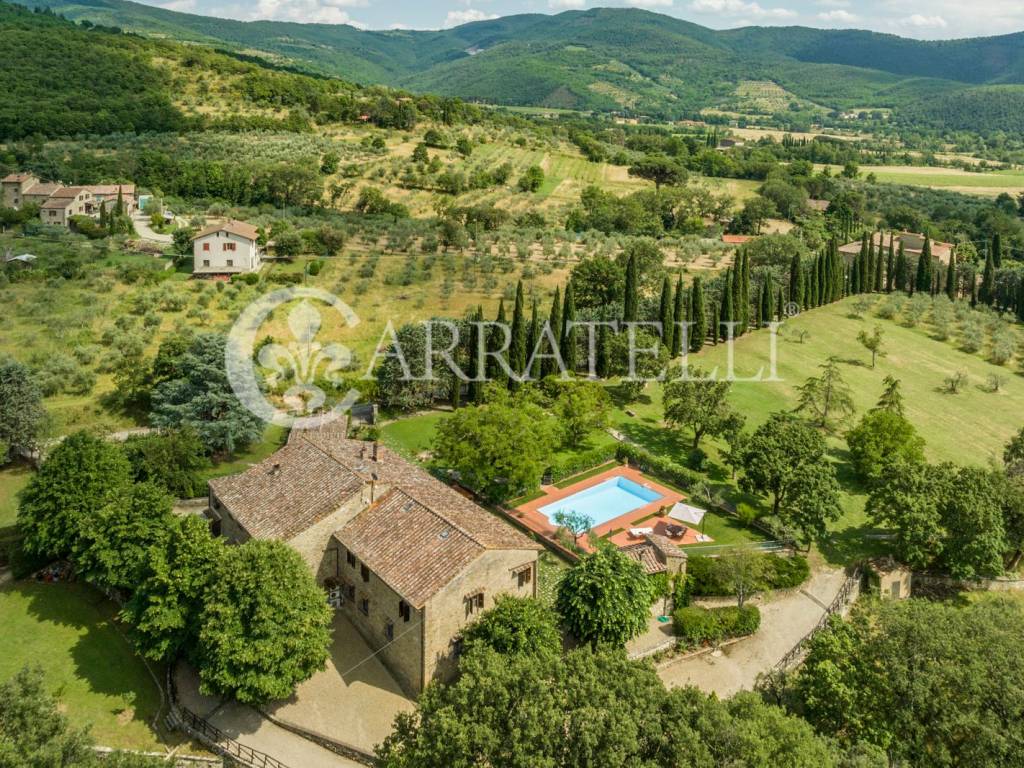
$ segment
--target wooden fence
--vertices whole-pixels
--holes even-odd
[[[179,704],[177,698],[177,691],[172,671],[168,668],[167,677],[167,686],[170,709],[167,722],[170,727],[184,731],[204,744],[214,752],[234,762],[250,768],[290,768],[286,764],[267,754],[240,743],[200,716]]]

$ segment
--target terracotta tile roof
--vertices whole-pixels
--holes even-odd
[[[74,197],[64,197],[52,196],[43,202],[40,207],[43,209],[65,209],[74,204],[75,202]]]
[[[666,565],[658,556],[653,546],[647,542],[620,549],[627,557],[628,557],[640,563],[644,570],[648,574],[661,573],[666,571]]]
[[[210,225],[197,233],[193,239],[196,239],[220,232],[224,231],[255,241],[258,236],[258,231],[257,227],[247,223],[235,220],[229,220],[222,223]]]
[[[361,512],[342,529],[354,524],[376,531],[375,549],[366,554],[352,546],[354,551],[389,583],[406,583],[400,575],[385,575],[371,564],[372,558],[387,563],[391,546],[398,546],[403,555],[395,560],[403,569],[429,572],[442,566],[424,560],[425,540],[413,546],[391,544],[390,537],[404,535],[398,530],[409,526],[382,525],[380,521],[394,510],[379,508],[384,499],[400,495],[418,507],[418,524],[443,525],[458,539],[471,542],[477,554],[487,549],[511,549],[540,550],[541,546],[455,490],[384,446],[347,438],[345,421],[337,421],[317,429],[293,430],[285,447],[242,474],[210,481],[210,488],[242,526],[254,537],[288,540],[326,517],[373,480],[384,494],[376,504]],[[367,515],[378,523],[369,524],[361,519]]]
[[[2,182],[8,182],[12,183],[25,181],[34,177],[29,173],[10,173],[2,179]]]
[[[58,183],[38,183],[24,191],[23,195],[34,196],[40,196],[44,195],[49,196],[53,194],[62,188],[62,185]]]
[[[649,534],[645,536],[647,541],[663,558],[670,557],[687,558],[688,556],[685,550],[680,547],[668,537],[658,534]]]
[[[724,234],[721,239],[724,244],[744,244],[754,239],[754,236],[748,235],[734,235]]]
[[[209,486],[239,524],[254,538],[288,540],[328,516],[364,487],[364,480],[353,473],[339,470],[337,462],[317,447],[307,441],[291,441],[284,448],[240,474],[209,481]]]
[[[60,186],[52,193],[52,197],[61,198],[74,198],[84,191],[88,191],[87,187],[77,186],[66,187]]]
[[[88,185],[86,188],[95,195],[116,195],[120,189],[123,196],[134,196],[135,192],[135,184],[123,184]]]
[[[429,509],[400,489],[391,491],[357,516],[335,534],[335,538],[396,592],[417,609],[422,608],[429,599],[457,576],[487,549],[466,532],[454,525],[444,516]]]

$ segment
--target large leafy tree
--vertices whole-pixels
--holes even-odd
[[[558,586],[557,608],[566,626],[578,640],[594,644],[605,643],[621,646],[645,630],[648,621],[650,606],[654,596],[650,582],[640,565],[613,546],[601,542],[596,551],[584,557],[564,575]]]
[[[199,471],[208,467],[210,463],[197,433],[191,429],[171,430],[162,433],[128,437],[123,446],[131,466],[134,479],[139,482],[153,482],[162,486],[169,493],[178,498],[191,498],[205,493],[205,484],[198,475]]]
[[[865,415],[857,426],[846,435],[854,470],[862,481],[871,482],[878,480],[889,465],[896,461],[919,462],[924,461],[924,441],[917,433],[912,424],[893,410],[873,410]]]
[[[147,574],[148,548],[163,546],[172,533],[171,499],[163,488],[151,483],[140,483],[122,491],[104,506],[83,520],[73,550],[76,565],[79,571],[87,580],[102,587],[129,590],[138,585]]]
[[[463,656],[459,677],[449,685],[431,685],[420,697],[416,711],[398,715],[394,731],[377,750],[382,768],[448,768],[485,765],[494,768],[552,767],[583,768],[750,766],[881,768],[887,765],[879,751],[851,748],[861,761],[851,762],[829,739],[817,736],[806,722],[762,701],[756,694],[742,693],[725,703],[692,687],[666,690],[651,665],[627,660],[622,651],[582,647],[562,656],[504,655],[488,649]]]
[[[462,636],[465,652],[471,652],[483,646],[504,655],[523,654],[535,655],[559,653],[563,647],[558,624],[558,617],[551,608],[535,598],[523,598],[505,595],[497,598],[495,606],[481,615],[479,619],[463,630]]]
[[[421,322],[407,324],[398,328],[392,341],[381,354],[382,359],[375,372],[378,394],[383,405],[396,410],[409,411],[429,407],[436,402],[447,398],[456,382],[456,376],[438,354],[442,350],[452,349],[454,341],[459,341],[450,354],[459,365],[464,367],[467,378],[476,378],[477,370],[468,370],[466,357],[473,332],[469,324],[444,318],[433,318],[429,321],[430,345],[436,354],[430,362],[430,376],[427,375],[428,354],[428,324]],[[452,325],[458,338],[453,338]]]
[[[207,693],[229,695],[244,703],[259,703],[289,697],[295,686],[325,666],[330,640],[331,610],[305,563],[297,552],[279,541],[251,540],[239,546],[228,548],[219,560],[210,585],[204,594],[197,650],[198,668],[202,690]]]
[[[122,614],[132,625],[134,643],[146,657],[158,661],[170,661],[194,649],[199,627],[199,615],[203,605],[203,594],[210,588],[224,550],[223,540],[211,537],[206,520],[193,516],[176,519],[167,540],[148,550],[145,568],[147,575],[136,587]]]
[[[521,491],[535,487],[557,442],[552,423],[540,407],[520,397],[512,398],[498,394],[492,385],[488,390],[490,401],[482,405],[463,408],[442,420],[439,424],[433,446],[435,457],[440,464],[458,472],[462,481],[488,498],[496,501],[511,497]]]
[[[961,578],[993,577],[1003,572],[1003,556],[1014,548],[1007,538],[1005,517],[1012,498],[1002,493],[998,475],[982,468],[897,462],[873,490],[866,507],[869,516],[878,524],[895,530],[897,555],[913,567],[922,569],[937,564],[951,574]]]
[[[624,292],[625,273],[623,267],[611,259],[601,256],[585,258],[574,267],[571,274],[576,306],[579,310],[595,309],[614,305],[622,300]]]
[[[245,448],[262,437],[264,424],[237,399],[227,378],[225,355],[226,338],[220,334],[200,334],[195,338],[176,366],[178,375],[159,384],[153,391],[151,420],[156,427],[167,429],[191,428],[198,435],[208,453],[231,453]]]
[[[691,366],[686,377],[670,380],[664,387],[663,397],[665,421],[674,428],[685,427],[693,433],[692,447],[696,450],[704,436],[718,436],[723,434],[731,422],[732,410],[726,401],[732,383],[725,380],[711,380],[704,370]]]
[[[93,757],[88,729],[73,729],[67,717],[58,709],[58,703],[46,689],[44,673],[40,667],[23,669],[0,685],[0,765],[16,768],[61,768],[65,766],[90,765]]]
[[[54,449],[24,490],[18,514],[18,526],[25,536],[25,546],[28,551],[45,556],[62,556],[71,552],[82,526],[88,518],[127,491],[130,484],[130,467],[123,453],[118,446],[86,432],[78,432],[69,436]]]
[[[637,161],[628,168],[629,175],[655,182],[657,191],[664,185],[669,186],[676,186],[685,183],[688,175],[686,170],[676,159],[661,155],[648,155]]]
[[[1019,652],[1020,637],[1024,636],[1024,612],[1017,601],[994,597],[964,605],[919,600],[868,602],[857,608],[848,621],[836,618],[810,641],[810,652],[792,687],[800,709],[817,730],[850,744],[863,740],[887,751],[893,764],[933,768],[973,765],[1000,766],[1017,765],[1024,736],[1024,655]]]
[[[0,358],[0,465],[6,463],[14,451],[35,449],[46,421],[46,413],[42,405],[42,392],[32,379],[31,372],[23,365],[9,358]]]
[[[559,392],[552,409],[557,418],[564,435],[564,446],[574,446],[585,440],[590,433],[607,425],[610,406],[610,398],[606,390],[599,382],[581,381],[574,380],[559,386]]]
[[[773,415],[751,435],[744,448],[742,487],[749,492],[769,494],[772,498],[773,514],[808,542],[815,536],[824,535],[827,521],[837,519],[839,514],[838,487],[833,466],[827,459],[825,442],[820,433],[791,414],[779,413]]]

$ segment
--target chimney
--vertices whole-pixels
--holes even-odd
[[[367,446],[364,445],[360,446],[359,457],[361,459],[365,459],[366,457],[366,447]]]

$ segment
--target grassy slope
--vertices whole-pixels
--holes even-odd
[[[0,635],[0,680],[5,680],[27,664],[43,667],[49,688],[57,693],[74,725],[92,724],[92,735],[99,744],[111,747],[154,750],[167,741],[151,725],[160,714],[161,696],[153,679],[112,622],[113,605],[95,590],[78,584],[42,584],[23,582],[0,587],[0,619],[4,628]]]
[[[16,519],[18,503],[17,494],[27,485],[32,473],[31,468],[25,464],[18,463],[6,466],[0,469],[0,531],[14,525]]]

